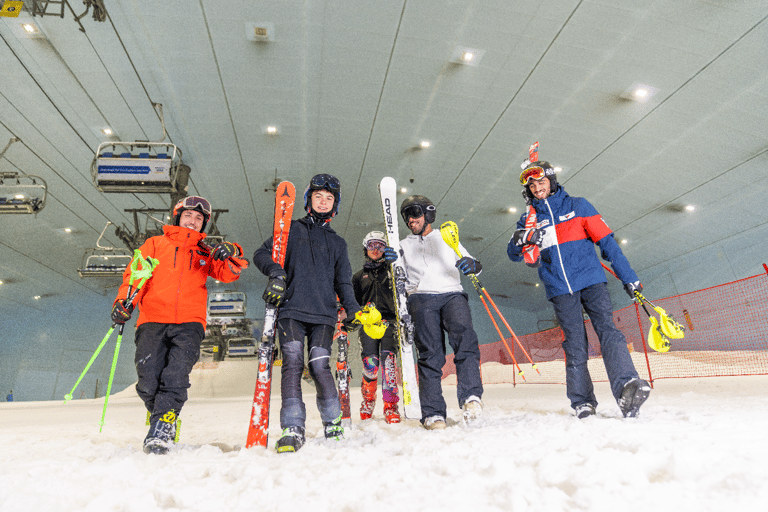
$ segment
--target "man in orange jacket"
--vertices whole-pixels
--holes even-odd
[[[242,256],[242,247],[238,244],[225,241],[211,248],[201,242],[206,237],[204,230],[211,217],[211,204],[202,197],[190,196],[179,201],[173,209],[174,225],[163,226],[164,235],[149,238],[140,248],[142,256],[155,258],[160,261],[134,301],[140,312],[136,325],[135,341],[136,345],[135,363],[138,379],[136,390],[150,412],[150,428],[142,449],[147,453],[165,454],[176,436],[176,419],[188,397],[187,390],[190,386],[189,375],[200,354],[200,344],[204,336],[206,320],[207,294],[206,281],[209,276],[221,282],[236,281],[249,263]],[[130,268],[126,268],[112,311],[112,321],[121,325],[131,318],[133,306],[125,303],[129,288]]]

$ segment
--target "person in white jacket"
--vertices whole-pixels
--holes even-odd
[[[482,267],[480,262],[470,256],[459,258],[443,239],[439,231],[432,228],[436,212],[435,206],[427,197],[416,195],[407,198],[401,205],[400,214],[412,233],[400,242],[407,275],[408,307],[415,329],[415,342],[418,352],[419,390],[423,426],[430,430],[446,428],[446,405],[441,388],[442,370],[446,360],[445,332],[453,352],[457,376],[457,396],[465,422],[471,422],[481,414],[483,388],[480,373],[480,355],[478,338],[474,330],[467,296],[461,284],[459,271],[466,275],[479,273]],[[384,256],[389,262],[397,258],[396,252],[389,247]],[[461,246],[462,254],[469,254]]]

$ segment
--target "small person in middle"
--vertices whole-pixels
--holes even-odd
[[[360,304],[374,303],[383,318],[387,323],[387,328],[382,339],[371,338],[362,329],[359,333],[363,371],[361,387],[363,398],[360,410],[361,420],[371,419],[375,407],[378,375],[380,366],[382,377],[382,392],[384,416],[387,423],[399,423],[401,418],[399,413],[396,356],[398,344],[395,332],[397,328],[394,297],[389,263],[384,259],[384,251],[387,246],[385,234],[380,231],[370,231],[363,240],[364,254],[366,260],[362,269],[353,276],[352,281],[356,300]]]
[[[325,438],[340,440],[343,436],[342,415],[336,386],[330,367],[330,356],[337,315],[337,295],[347,314],[345,325],[354,330],[360,323],[354,324],[356,315],[361,308],[355,299],[351,281],[352,273],[345,241],[328,225],[338,210],[340,199],[340,184],[337,178],[327,173],[313,176],[304,194],[305,217],[291,223],[286,252],[285,269],[272,260],[272,238],[268,239],[254,254],[254,265],[270,279],[264,294],[264,300],[279,307],[276,328],[284,361],[281,368],[281,402],[280,421],[283,432],[276,445],[278,453],[294,452],[300,449],[305,441],[306,408],[302,398],[301,382],[304,365],[304,339],[308,340],[308,368],[317,390],[316,401],[323,425]]]

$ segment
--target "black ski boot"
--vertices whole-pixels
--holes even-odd
[[[281,438],[276,442],[276,452],[281,453],[296,452],[302,447],[305,441],[305,429],[301,427],[288,427],[283,429]]]
[[[646,401],[650,393],[651,388],[648,382],[639,378],[633,378],[624,385],[621,396],[617,402],[624,417],[636,417],[642,404]]]
[[[344,435],[344,429],[342,425],[342,415],[340,414],[338,418],[337,418],[331,422],[323,422],[324,428],[325,438],[328,439],[339,440],[343,439]]]
[[[143,447],[143,451],[148,454],[156,454],[161,455],[167,453],[174,442],[176,435],[176,426],[177,418],[175,410],[170,410],[158,419],[150,423],[150,428],[147,436],[144,441]]]

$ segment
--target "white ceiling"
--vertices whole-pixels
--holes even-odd
[[[107,20],[81,19],[84,33],[68,9],[63,16],[31,16],[31,0],[19,18],[0,18],[0,147],[17,136],[0,162],[0,170],[40,176],[48,183],[48,202],[38,216],[0,214],[0,308],[40,308],[33,295],[113,294],[114,279],[78,277],[85,249],[93,247],[107,221],[133,229],[129,208],[169,208],[168,194],[105,194],[95,189],[89,169],[101,141],[161,140],[163,129],[153,103],[161,104],[168,136],[183,152],[183,162],[191,167],[190,192],[210,199],[214,207],[230,210],[220,217],[219,229],[251,254],[271,233],[273,194],[269,190],[275,177],[294,181],[300,194],[313,173],[330,172],[342,180],[341,211],[331,225],[349,242],[353,268],[362,265],[358,244],[369,230],[382,227],[377,185],[383,176],[392,176],[414,193],[426,195],[438,205],[438,222],[456,220],[464,246],[484,263],[483,280],[490,292],[510,296],[513,306],[537,308],[544,302],[542,290],[519,284],[536,282],[535,272],[506,260],[506,245],[523,205],[517,177],[530,144],[539,140],[541,157],[564,168],[559,178],[570,194],[587,196],[620,238],[629,239],[624,251],[639,273],[766,222],[764,214],[768,155],[768,4],[763,0],[658,1],[592,0],[513,1],[417,0],[380,1],[126,0],[106,2]],[[644,104],[620,96],[637,82],[657,88],[657,94]],[[248,41],[246,26],[255,23],[274,26],[273,42]],[[482,60],[470,66],[450,62],[457,48],[476,49]],[[21,22],[36,23],[41,32],[36,38],[23,34]],[[261,284],[262,276],[252,269],[242,279]],[[265,135],[264,126],[279,126],[279,136]],[[100,133],[108,125],[118,134],[112,140]],[[122,245],[109,229],[106,244]],[[680,211],[685,204],[697,205],[694,215]],[[736,187],[747,175],[755,186]],[[421,140],[430,140],[430,149],[415,149]],[[85,7],[74,0],[71,7],[79,15]],[[502,213],[514,205],[518,214]]]

